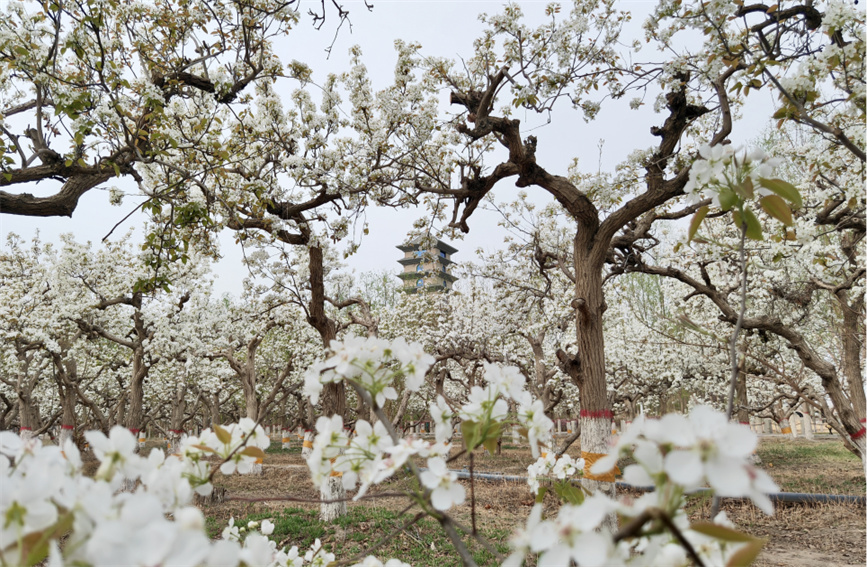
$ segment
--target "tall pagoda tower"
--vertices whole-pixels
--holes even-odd
[[[420,237],[397,246],[405,255],[397,261],[402,265],[402,272],[397,276],[403,280],[403,291],[409,293],[415,293],[421,290],[449,292],[457,278],[450,273],[451,267],[454,263],[450,256],[459,250],[442,241],[431,237]]]

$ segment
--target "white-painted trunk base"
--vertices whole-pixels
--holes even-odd
[[[67,440],[72,441],[73,437],[73,430],[69,429],[61,428],[58,439],[58,443],[61,449],[65,446]]]
[[[583,453],[607,454],[610,449],[609,441],[611,433],[611,420],[605,417],[599,418],[581,417],[581,433],[580,437],[582,456],[586,459]],[[615,494],[615,483],[583,478],[582,484],[590,493],[601,492],[613,498]],[[616,516],[612,514],[602,524],[613,532],[617,532],[617,521]],[[585,466],[585,476],[589,471],[589,466]]]
[[[806,439],[809,440],[814,440],[814,434],[812,420],[808,414],[804,414],[801,420],[802,426],[802,430]]]
[[[302,445],[302,450],[301,454],[304,459],[307,459],[312,452],[313,448],[312,444],[313,440],[313,432],[307,431],[304,435]]]
[[[328,481],[324,488],[320,492],[322,501],[327,501],[346,498],[346,492],[343,486],[341,477],[329,477]],[[344,500],[339,502],[322,502],[320,509],[320,520],[324,522],[332,522],[337,518],[347,513],[347,506]]]

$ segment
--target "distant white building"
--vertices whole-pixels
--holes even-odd
[[[402,272],[397,276],[403,280],[403,291],[410,293],[415,293],[419,290],[449,292],[457,278],[450,273],[451,267],[454,263],[451,256],[459,250],[438,239],[420,237],[396,247],[404,253],[404,257],[397,261],[403,266]]]

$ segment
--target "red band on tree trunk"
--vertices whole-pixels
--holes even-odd
[[[31,430],[31,428],[29,427],[24,426],[20,427],[20,430],[23,431],[27,430]]]
[[[74,426],[68,425],[61,425],[61,428],[65,430],[70,430],[74,429]]]
[[[129,431],[135,434],[139,433],[141,431],[140,429],[130,428]]]
[[[596,410],[592,411],[581,409],[580,412],[580,417],[585,418],[597,419],[602,418],[613,419],[613,415],[611,411],[606,409],[600,410]]]
[[[852,435],[851,437],[854,441],[864,436],[867,431],[863,426],[859,431]]]

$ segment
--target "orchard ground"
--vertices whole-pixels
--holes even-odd
[[[211,536],[216,538],[231,516],[242,526],[251,520],[271,519],[277,526],[273,537],[282,545],[296,545],[303,550],[317,538],[338,554],[338,559],[347,559],[381,540],[412,519],[419,509],[409,509],[406,497],[388,497],[388,493],[399,492],[413,480],[409,477],[391,479],[370,491],[372,497],[349,505],[349,514],[332,526],[318,523],[318,505],[308,501],[318,498],[296,442],[287,451],[272,443],[262,476],[219,476],[214,485],[225,490],[226,502],[202,505]],[[852,504],[777,504],[775,516],[769,518],[747,501],[723,500],[723,509],[740,530],[768,540],[756,566],[821,566],[830,567],[865,565],[865,507]],[[865,494],[865,474],[859,459],[844,449],[839,441],[828,438],[811,441],[773,436],[762,437],[758,450],[763,466],[783,491],[831,494]],[[508,553],[508,540],[514,527],[525,521],[534,500],[526,483],[476,481],[473,485],[476,529],[488,538],[502,554]],[[378,557],[397,557],[416,565],[459,566],[458,557],[436,523],[427,517],[401,533],[391,537],[375,552]],[[501,455],[488,455],[481,450],[474,455],[475,471],[525,475],[532,458],[528,449],[505,445]],[[456,510],[456,519],[469,530],[473,523],[469,481],[464,481],[468,501]],[[694,520],[708,517],[710,499],[695,496],[686,508]],[[474,542],[470,546],[480,565],[496,565],[493,554]],[[465,456],[450,464],[453,469],[467,468],[470,460]],[[546,514],[556,514],[557,505],[552,497],[547,497]],[[574,444],[569,453],[576,457],[580,449]]]

